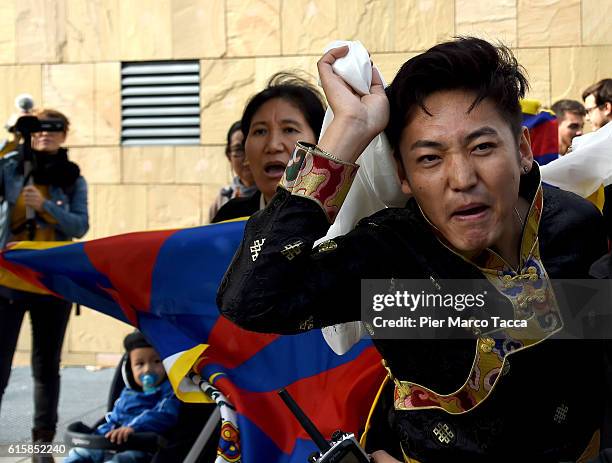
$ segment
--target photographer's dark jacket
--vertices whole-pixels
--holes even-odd
[[[36,214],[36,224],[39,229],[52,229],[51,240],[58,241],[67,241],[81,237],[87,232],[89,225],[87,202],[87,185],[85,180],[80,174],[77,165],[68,161],[66,149],[62,149],[55,155],[37,153],[39,158],[44,161],[55,161],[43,163],[34,173],[34,182],[46,188],[48,196],[43,205],[44,215]],[[0,159],[0,247],[4,247],[11,236],[19,233],[11,224],[11,218],[24,186],[23,163],[20,153],[14,152]]]
[[[374,340],[389,368],[390,377],[379,401],[368,436],[367,451],[384,449],[400,460],[426,462],[573,461],[599,453],[599,432],[611,422],[606,397],[611,397],[603,341],[567,341],[548,339],[508,355],[503,367],[489,372],[472,368],[480,342],[465,340]],[[252,216],[246,226],[244,239],[219,289],[217,302],[223,314],[244,328],[264,332],[291,333],[360,319],[360,279],[484,279],[483,267],[450,250],[437,237],[412,198],[404,209],[389,208],[361,221],[351,233],[312,247],[315,241],[325,235],[344,198],[354,174],[347,165],[311,152],[289,165],[277,194],[266,208]],[[590,203],[571,193],[541,186],[537,165],[521,182],[521,195],[531,203],[532,237],[526,224],[523,238],[539,248],[538,264],[526,259],[517,275],[526,275],[535,264],[540,278],[588,278],[589,265],[608,250],[601,215]],[[466,410],[451,414],[439,407],[401,407],[397,388],[404,380],[442,394],[453,394],[471,381],[496,386],[474,407],[470,397],[454,394],[455,406]],[[322,183],[308,174],[328,172]],[[541,210],[533,217],[535,201],[539,194]]]

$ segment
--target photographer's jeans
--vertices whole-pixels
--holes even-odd
[[[57,420],[57,411],[60,387],[59,367],[63,340],[71,309],[71,304],[63,300],[48,296],[44,297],[35,297],[12,301],[0,296],[0,403],[10,376],[12,362],[21,326],[26,310],[30,312],[32,336],[32,355],[31,359],[32,373],[34,380],[34,412],[33,429],[55,431]]]

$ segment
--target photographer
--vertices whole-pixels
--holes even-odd
[[[69,121],[61,112],[49,109],[41,109],[33,113],[41,121],[55,121],[57,131],[32,132],[32,171],[28,176],[23,144],[18,150],[0,159],[0,246],[4,247],[8,242],[28,240],[41,241],[67,241],[84,236],[88,229],[87,186],[78,166],[68,160],[67,149],[62,147],[68,133]],[[32,328],[32,351],[31,364],[35,385],[32,442],[51,442],[55,434],[60,383],[59,368],[62,345],[72,303],[50,296],[45,296],[13,290],[0,286],[0,400],[4,392],[10,375],[12,361],[25,310],[29,311]],[[34,219],[28,219],[28,210],[34,211]]]

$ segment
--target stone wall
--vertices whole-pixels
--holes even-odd
[[[387,80],[391,80],[400,65],[408,58],[442,40],[461,34],[472,34],[509,43],[529,73],[532,87],[531,96],[549,104],[560,98],[579,98],[582,89],[600,78],[612,76],[612,30],[608,19],[612,13],[612,0],[122,0],[3,0],[0,4],[0,84],[4,90],[0,95],[0,122],[12,113],[15,94],[29,91],[38,103],[65,111],[75,127],[68,140],[72,157],[80,164],[90,186],[91,229],[86,240],[136,230],[194,226],[206,221],[208,205],[218,190],[231,176],[222,152],[227,126],[239,117],[245,100],[262,87],[270,75],[279,70],[300,68],[314,75],[320,50],[333,38],[359,39],[366,45]],[[122,148],[120,144],[120,63],[122,61],[198,59],[201,63],[201,146],[188,147]],[[65,363],[113,363],[121,349],[121,339],[129,328],[86,309],[81,317],[72,317],[63,354]],[[27,361],[30,328],[22,330],[17,361]]]

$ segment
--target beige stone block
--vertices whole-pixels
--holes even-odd
[[[274,74],[285,71],[293,73],[306,80],[320,89],[318,85],[318,79],[317,62],[320,57],[319,55],[311,55],[307,56],[278,57],[262,58],[255,58],[255,92],[262,90],[266,87],[270,79]]]
[[[14,64],[16,60],[16,44],[15,37],[16,31],[15,27],[16,21],[16,0],[3,0],[0,4],[0,63]]]
[[[391,82],[403,64],[411,58],[417,55],[417,53],[375,53],[371,55],[374,65],[378,68],[387,84],[391,83]]]
[[[121,123],[121,90],[120,63],[115,62],[113,63],[95,63],[95,68],[94,107],[95,141],[97,145],[117,145],[120,143]]]
[[[16,51],[16,58],[18,63],[52,63],[64,61],[66,41],[66,0],[18,0],[16,4],[15,29]]]
[[[240,118],[247,99],[259,89],[255,85],[255,60],[239,59],[228,59],[226,60],[201,60],[201,138],[203,144],[225,144],[227,131],[231,124]]]
[[[28,93],[32,95],[36,105],[42,105],[42,67],[39,65],[16,65],[14,66],[0,66],[0,88],[2,88],[2,92],[0,92],[0,125],[4,125],[9,117],[17,112],[14,103],[15,97],[22,93]],[[3,134],[0,137],[3,138],[7,135]]]
[[[337,23],[336,3],[324,0],[283,0],[281,11],[282,37],[282,54],[320,54],[325,46],[331,41],[338,38]]]
[[[101,352],[114,353],[120,350],[121,343],[124,337],[133,330],[132,326],[86,307],[81,307],[81,315],[71,317],[69,327],[67,348],[70,353],[92,353],[96,354]]]
[[[66,10],[67,24],[65,56],[66,61],[71,62],[114,61],[119,60],[119,40],[121,32],[119,28],[119,0],[67,0]]]
[[[394,26],[395,22],[389,13],[394,7],[394,0],[336,0],[337,11],[341,13],[337,15],[337,37],[346,40],[360,40],[371,53],[388,51],[393,50],[395,30]]]
[[[228,183],[231,179],[231,167],[225,155],[225,146],[177,146],[175,149],[175,173],[176,183],[184,184],[185,183],[197,184],[206,183],[219,184],[223,185]]]
[[[525,47],[579,45],[581,40],[580,33],[581,28],[580,19],[581,15],[580,8],[580,0],[518,0],[518,47]]]
[[[120,44],[120,60],[163,60],[172,58],[172,15],[171,0],[141,0],[137,1],[121,1],[119,12]]]
[[[395,51],[415,51],[424,50],[442,41],[449,39],[455,34],[454,15],[454,0],[406,0],[397,2],[394,13],[395,27]]]
[[[94,139],[94,91],[94,64],[59,64],[57,65],[43,65],[43,105],[63,112],[71,121],[71,126],[67,141],[70,146],[94,145]]]
[[[145,184],[150,183],[173,183],[175,178],[174,165],[174,148],[171,146],[144,146],[142,147],[124,147],[122,150],[122,163],[123,183],[130,183]]]
[[[516,46],[517,40],[517,15],[516,0],[491,0],[487,2],[483,2],[470,0],[456,0],[455,7],[456,34],[476,36],[492,41],[500,41],[508,46]]]
[[[146,230],[147,226],[147,187],[143,185],[96,185],[94,200],[96,205],[95,209],[94,226],[96,231],[95,238],[99,238],[113,235]]]
[[[582,0],[582,45],[601,45],[612,44],[612,29],[610,26],[610,19],[612,16],[612,0]]]
[[[520,64],[526,69],[530,86],[528,98],[540,100],[545,105],[550,105],[550,76],[549,53],[549,49],[519,49],[515,51],[515,55]]]
[[[96,354],[92,353],[74,353],[67,350],[64,350],[62,354],[61,367],[84,366],[90,366],[96,364]],[[60,373],[61,376],[61,370]]]
[[[281,53],[280,26],[280,0],[227,0],[227,30],[228,56],[240,56],[277,55]]]
[[[25,351],[17,350],[14,355],[13,360],[13,364],[12,362],[13,367],[20,366],[26,366],[30,365],[31,361],[31,356],[29,348]],[[20,460],[16,460],[13,461],[9,460],[9,463],[16,463]],[[63,358],[62,361],[63,363]]]
[[[26,312],[23,319],[17,344],[16,349],[23,352],[30,352],[32,340],[31,335],[31,321],[29,316],[29,312]]]
[[[88,185],[99,184],[117,184],[121,182],[121,156],[119,146],[111,147],[112,146],[104,147],[97,146],[95,147],[75,147],[70,150],[70,159],[78,164],[81,170],[81,174],[86,178]]]
[[[612,46],[594,47],[551,48],[551,102],[564,98],[574,99],[581,101],[581,94],[585,88],[601,79],[612,76]]]
[[[202,223],[201,202],[200,186],[190,185],[148,185],[148,228],[153,230],[182,228],[196,226]]]
[[[209,220],[210,208],[215,202],[220,190],[226,184],[203,184],[201,186],[202,208],[203,212],[202,217],[202,223],[207,225],[210,221]]]
[[[226,49],[225,2],[220,0],[172,0],[172,36],[173,58],[178,59],[193,59],[205,57],[219,57],[225,54]]]
[[[105,367],[114,368],[118,365],[122,358],[124,350],[122,346],[120,351],[115,353],[97,353],[95,356],[95,365],[99,367]]]

